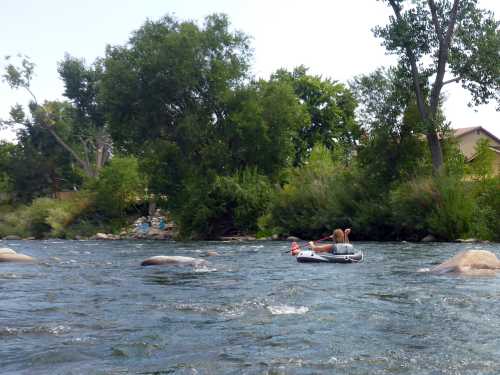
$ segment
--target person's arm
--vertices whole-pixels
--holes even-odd
[[[350,227],[349,229],[348,227],[346,230],[345,228],[344,235],[345,239],[345,243],[349,243],[349,239],[348,236],[351,231]]]

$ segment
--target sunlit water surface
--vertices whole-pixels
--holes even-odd
[[[34,265],[0,263],[0,374],[370,374],[500,374],[500,277],[437,276],[416,272],[418,268],[431,266],[463,249],[480,248],[500,253],[500,244],[449,244],[359,243],[354,245],[365,252],[365,261],[357,265],[300,264],[292,257],[283,253],[291,245],[286,242],[208,243],[58,241],[2,241],[0,245],[36,257],[41,262]],[[161,254],[203,257],[209,250],[218,251],[219,256],[205,258],[210,263],[205,267],[141,267],[139,262],[148,257]]]

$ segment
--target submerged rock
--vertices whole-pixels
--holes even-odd
[[[256,237],[247,235],[249,236],[225,236],[219,237],[220,242],[221,241],[230,242],[236,242],[251,241],[255,241],[256,239]]]
[[[489,251],[483,250],[470,250],[457,253],[455,256],[444,262],[430,269],[431,273],[441,274],[448,273],[455,273],[469,275],[495,275],[496,271],[500,269],[500,262],[495,254]]]
[[[211,250],[210,250],[206,252],[206,256],[218,256],[220,255],[217,251]]]
[[[206,260],[195,258],[183,256],[154,256],[144,260],[141,264],[141,266],[160,265],[181,265],[202,266],[208,264]]]

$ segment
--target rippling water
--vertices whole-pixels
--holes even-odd
[[[482,277],[437,276],[415,272],[418,268],[431,266],[463,249],[480,248],[500,253],[500,245],[379,243],[356,243],[365,253],[365,262],[351,265],[319,264],[298,264],[292,256],[281,254],[290,247],[287,242],[208,243],[57,241],[2,241],[0,245],[38,258],[42,262],[34,265],[0,263],[0,374],[7,374],[331,374],[500,374],[500,277]],[[216,250],[221,256],[204,258],[210,262],[203,268],[181,267],[139,267],[140,262],[147,257],[160,254],[202,257],[210,250]]]

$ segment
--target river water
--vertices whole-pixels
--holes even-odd
[[[422,267],[429,267],[464,249],[479,248],[500,253],[500,244],[466,244],[354,243],[365,252],[365,262],[357,264],[299,264],[293,257],[283,254],[291,245],[286,242],[248,242],[239,244],[218,242],[177,243],[173,242],[82,241],[1,241],[0,245],[36,257],[41,262],[33,265],[0,263],[0,374],[350,374],[500,374],[500,277],[437,276],[415,271]],[[210,264],[201,268],[170,266],[141,267],[139,262],[148,257],[161,254],[205,258]],[[210,250],[219,252],[219,256],[205,257]]]

